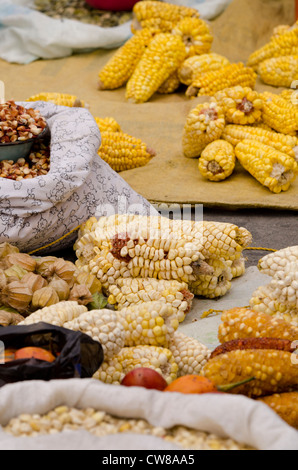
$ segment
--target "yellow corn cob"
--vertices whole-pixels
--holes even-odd
[[[161,85],[157,91],[158,93],[163,94],[168,94],[173,93],[178,90],[178,89],[180,85],[180,81],[178,76],[178,72],[176,69],[175,72],[171,74],[165,82]]]
[[[264,186],[274,193],[279,193],[282,191],[287,191],[297,174],[298,166],[295,160],[291,157],[283,153],[276,150],[272,147],[264,144],[258,141],[250,140],[242,140],[235,148],[236,157],[237,157],[241,164],[252,176]]]
[[[203,20],[199,18],[192,17],[187,17],[182,20],[173,28],[172,33],[173,34],[180,36],[184,43],[186,48],[186,52],[188,57],[202,54],[209,53],[213,42],[213,36],[210,28],[208,24]]]
[[[155,370],[161,374],[164,377],[168,384],[177,378],[178,366],[175,361],[172,353],[169,349],[156,346],[136,346],[132,347],[125,347],[115,356],[108,361],[104,361],[99,370],[92,377],[106,383],[115,384],[120,384],[126,374],[137,367],[147,367]]]
[[[258,141],[266,145],[270,146],[283,153],[285,153],[297,160],[298,160],[298,141],[296,137],[264,129],[260,127],[236,125],[226,125],[222,134],[222,138],[234,146],[235,146],[240,142],[244,140],[251,140]]]
[[[199,375],[202,369],[208,360],[211,352],[206,346],[195,339],[187,336],[183,332],[176,331],[173,335],[169,348],[173,355],[174,359],[178,366],[178,370],[177,377],[189,374],[195,374]]]
[[[133,8],[133,19],[131,27],[133,33],[134,32],[141,28],[154,28],[164,32],[171,32],[178,22],[187,17],[199,18],[199,13],[196,9],[164,2],[148,1],[146,0],[141,2],[137,2]]]
[[[224,180],[230,176],[233,172],[235,167],[236,162],[236,158],[234,148],[230,143],[224,140],[216,140],[206,146],[201,155],[199,159],[198,166],[200,172],[203,177],[211,181],[220,181]]]
[[[189,112],[184,127],[182,137],[182,145],[184,156],[190,158],[194,158],[199,157],[201,153],[207,145],[216,140],[220,139],[225,126],[224,114],[222,108],[216,103],[207,103],[199,104]]]
[[[266,84],[277,87],[286,87],[290,88],[294,80],[298,80],[298,56],[291,55],[289,56],[284,56],[272,58],[266,60],[260,63],[258,68],[258,72],[263,82]]]
[[[94,118],[101,132],[122,132],[121,127],[118,123],[113,117],[109,117],[103,118],[96,117]]]
[[[298,364],[293,364],[292,357],[292,353],[287,351],[268,349],[249,349],[245,350],[237,349],[216,356],[210,359],[204,367],[202,371],[205,377],[213,381],[217,385],[221,385],[238,382],[255,376],[255,380],[235,388],[229,393],[238,393],[246,395],[250,397],[257,397],[280,393],[298,389]]]
[[[98,76],[98,88],[101,90],[110,90],[122,87],[129,79],[133,73],[146,48],[154,37],[155,31],[147,29],[136,32],[122,47],[121,46],[101,69]]]
[[[276,394],[256,399],[259,401],[267,405],[286,422],[286,423],[295,428],[298,429],[298,392],[284,392],[286,393]]]
[[[213,273],[209,275],[209,274],[197,276],[197,279],[189,283],[189,288],[195,295],[211,299],[221,297],[225,295],[229,291],[231,287],[232,273],[230,268],[228,264],[224,259],[220,258],[208,259],[208,263],[213,269]]]
[[[240,277],[244,274],[246,269],[246,265],[245,264],[246,260],[242,254],[241,257],[239,259],[232,261],[228,260],[226,261],[228,265],[231,270],[232,276],[233,279],[239,277]]]
[[[31,314],[22,322],[20,324],[24,325],[28,325],[40,322],[40,321],[52,324],[58,326],[63,326],[64,322],[70,321],[76,318],[85,312],[88,312],[88,308],[73,301],[63,301],[54,305],[40,309]]]
[[[186,54],[185,45],[179,36],[175,36],[169,33],[160,33],[154,37],[146,49],[136,67],[126,86],[126,98],[129,102],[138,103],[143,103],[149,100],[152,96],[161,86],[179,67],[185,58]]]
[[[285,248],[269,254],[261,258],[258,262],[258,269],[263,273],[268,275],[272,277],[278,272],[282,271],[284,272],[287,268],[290,263],[298,263],[298,246],[296,245],[294,246],[290,246]]]
[[[250,56],[247,62],[247,65],[256,69],[260,63],[267,59],[283,56],[294,55],[298,55],[298,28],[286,30],[283,34],[280,34],[272,38],[269,42],[259,49],[253,52]]]
[[[74,107],[85,107],[85,102],[74,95],[62,93],[48,92],[44,92],[39,94],[31,96],[31,97],[26,100],[27,101],[42,101],[51,102],[57,105],[63,106]]]
[[[218,338],[221,344],[222,343],[238,339],[251,338],[278,338],[293,341],[298,341],[298,328],[290,324],[286,321],[284,319],[269,315],[265,313],[257,312],[249,308],[244,307],[242,308],[235,308],[224,311],[221,317],[221,322],[218,328]]]
[[[209,53],[200,55],[196,55],[186,58],[181,65],[178,70],[178,75],[181,82],[182,83],[189,86],[193,82],[207,72],[214,71],[221,69],[221,68],[230,64],[229,60],[225,57],[221,55],[214,53]]]
[[[216,100],[224,110],[226,122],[243,125],[252,124],[261,120],[263,103],[259,96],[259,93],[248,87],[239,86],[224,89],[215,94],[211,101]]]
[[[152,149],[148,148],[142,140],[129,135],[123,132],[111,132],[107,131],[101,133],[102,140],[101,145],[98,151],[98,154],[101,159],[108,163],[113,170],[117,172],[139,167],[146,165],[156,154]]]
[[[287,101],[287,102],[296,106],[298,105],[298,90],[295,90],[292,89],[288,90],[283,90],[280,94],[281,97]]]
[[[176,313],[179,322],[184,321],[186,315],[191,308],[192,304],[193,294],[189,291],[186,283],[182,283],[174,280],[169,281],[150,278],[145,279],[141,278],[119,278],[115,284],[110,286],[108,300],[109,304],[115,305],[116,309],[120,310],[134,304],[138,304],[151,301],[161,301],[169,304]]]
[[[292,104],[288,102],[279,95],[269,92],[265,92],[259,95],[263,101],[263,105],[262,118],[265,123],[266,124],[278,132],[295,136],[298,130],[298,108]]]
[[[190,97],[199,96],[212,96],[219,91],[223,89],[240,85],[243,87],[249,87],[253,89],[255,86],[257,76],[251,67],[245,67],[243,63],[235,63],[225,66],[218,70],[205,73],[204,75],[193,81],[186,91],[186,96]]]

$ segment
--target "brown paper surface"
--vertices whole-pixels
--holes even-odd
[[[155,94],[149,102],[137,105],[125,101],[125,87],[112,91],[97,91],[97,76],[100,69],[115,51],[98,50],[92,52],[54,60],[39,60],[26,65],[11,64],[0,60],[0,79],[4,81],[6,86],[6,99],[24,100],[35,94],[46,91],[75,94],[89,104],[92,115],[102,117],[112,116],[119,122],[123,131],[140,138],[158,153],[147,166],[120,173],[129,185],[151,202],[159,202],[185,204],[203,204],[207,207],[220,206],[231,208],[264,208],[292,210],[298,210],[298,178],[288,191],[280,194],[274,194],[260,184],[243,169],[239,165],[229,179],[219,183],[207,181],[202,178],[197,167],[197,159],[188,159],[183,156],[181,144],[182,131],[188,113],[198,102],[209,98],[197,98],[190,101],[185,95],[185,88],[171,95],[161,95]],[[249,54],[262,45],[271,37],[273,28],[280,24],[293,24],[295,20],[294,11],[294,0],[234,0],[222,15],[212,22],[215,39],[212,50],[227,56],[232,61],[246,61]],[[272,89],[258,81],[256,90]],[[275,93],[281,91],[274,88]]]

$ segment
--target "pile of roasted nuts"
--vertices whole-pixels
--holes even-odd
[[[11,160],[6,160],[0,161],[0,177],[1,177],[18,181],[24,179],[29,179],[33,178],[37,176],[46,175],[50,168],[50,146],[45,142],[39,142],[34,145],[31,153],[30,153],[28,161],[24,158],[20,158],[15,162]]]

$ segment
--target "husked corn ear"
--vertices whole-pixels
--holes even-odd
[[[239,85],[243,87],[249,87],[253,89],[255,86],[257,76],[251,67],[245,67],[243,63],[234,63],[229,65],[225,66],[218,70],[208,72],[193,81],[186,91],[186,96],[190,97],[201,96],[212,96],[221,90]]]
[[[269,92],[265,92],[260,94],[260,96],[263,101],[262,119],[264,122],[266,124],[278,132],[291,135],[296,136],[298,129],[298,107],[290,103],[279,95]]]
[[[255,376],[255,380],[235,388],[230,393],[242,394],[252,398],[296,390],[298,389],[298,364],[293,364],[292,357],[292,353],[287,351],[270,349],[249,349],[243,350],[237,349],[216,356],[210,359],[204,367],[202,371],[205,377],[213,381],[217,385],[223,385],[238,382]]]
[[[211,181],[220,181],[224,180],[230,176],[234,171],[236,162],[236,158],[234,148],[230,143],[224,140],[216,140],[206,146],[204,150],[203,150],[199,159],[198,166],[200,172],[203,177]]]
[[[211,101],[216,100],[224,110],[226,122],[243,125],[252,124],[261,120],[263,104],[258,92],[248,87],[244,87],[239,85],[234,87],[224,89],[216,93]]]
[[[83,313],[88,311],[88,308],[82,305],[80,305],[75,301],[62,301],[54,305],[40,309],[31,314],[22,321],[19,325],[28,325],[40,322],[44,322],[52,324],[52,325],[61,326],[66,322],[75,319]]]
[[[160,94],[168,94],[173,93],[178,89],[180,85],[180,81],[178,76],[178,72],[176,69],[165,81],[158,89],[157,92]]]
[[[156,301],[161,301],[170,305],[176,313],[179,322],[184,321],[186,315],[191,308],[192,304],[193,294],[189,291],[186,283],[182,283],[174,280],[161,280],[150,278],[126,278],[128,279],[121,278],[116,281],[117,282],[109,287],[109,291],[108,302],[116,307],[116,309],[120,310],[131,305],[138,304],[145,302]]]
[[[95,120],[101,132],[120,132],[122,131],[121,127],[117,121],[112,117],[108,117],[104,118],[95,117]]]
[[[93,310],[83,313],[74,319],[63,324],[63,327],[75,331],[80,331],[86,334],[96,341],[100,342],[103,348],[104,355],[104,359],[107,360],[118,354],[125,345],[125,331],[117,313],[107,309],[100,310]]]
[[[280,94],[281,97],[291,104],[295,105],[296,107],[298,104],[298,90],[288,89],[287,90],[283,90]]]
[[[276,394],[270,395],[265,397],[259,398],[257,400],[267,405],[286,422],[286,423],[295,428],[298,429],[298,392],[284,392],[286,393]]]
[[[199,18],[192,17],[187,17],[182,20],[173,28],[172,33],[173,34],[180,36],[184,43],[185,44],[187,56],[192,56],[202,54],[209,53],[213,42],[213,37],[211,29],[207,23],[203,20]]]
[[[260,63],[268,59],[275,57],[294,55],[298,55],[298,28],[286,30],[283,34],[280,34],[274,37],[266,44],[262,47],[252,53],[247,61],[247,65],[256,69]]]
[[[189,86],[194,81],[198,78],[205,74],[205,73],[218,70],[225,66],[230,64],[229,60],[225,57],[221,55],[212,52],[199,55],[194,55],[185,59],[181,65],[178,70],[178,75],[181,82],[182,83]]]
[[[231,287],[232,273],[230,268],[228,264],[224,259],[218,258],[208,259],[208,263],[213,269],[213,273],[204,275],[197,276],[197,279],[189,284],[189,288],[195,295],[211,299],[221,297],[225,295],[229,291]]]
[[[110,166],[114,171],[118,172],[144,166],[156,155],[153,149],[149,148],[142,140],[123,132],[116,132],[106,131],[101,133],[102,140],[101,145],[98,151],[98,154],[100,158],[110,165]]]
[[[166,32],[171,32],[174,26],[184,18],[189,17],[199,18],[199,12],[195,9],[184,6],[176,5],[167,2],[145,1],[135,3],[133,10],[133,19],[131,28],[133,33],[134,32],[141,28],[154,28]]]
[[[290,246],[272,253],[270,253],[261,258],[258,262],[258,269],[263,273],[273,277],[277,272],[281,271],[285,271],[290,263],[298,263],[298,245]]]
[[[216,140],[220,139],[225,126],[224,114],[222,108],[216,103],[210,103],[206,102],[206,103],[199,104],[189,112],[184,127],[182,137],[182,145],[184,156],[190,158],[194,158],[199,157],[201,153],[207,145]]]
[[[294,80],[298,80],[298,56],[291,55],[289,56],[284,56],[271,58],[264,61],[260,63],[258,68],[258,72],[263,82],[269,85],[277,87],[290,87]]]
[[[211,351],[203,344],[193,338],[186,336],[183,332],[176,331],[173,335],[169,348],[173,355],[174,359],[178,366],[178,370],[177,377],[190,374],[195,374],[200,375],[201,370],[207,362],[210,356]]]
[[[144,29],[136,32],[130,39],[128,39],[122,47],[121,46],[101,69],[98,75],[98,88],[101,90],[113,90],[122,87],[129,79],[134,71],[136,66],[141,58],[147,47],[153,38],[156,32],[154,30]]]
[[[221,344],[222,343],[238,339],[249,338],[279,338],[294,341],[298,341],[298,328],[290,324],[285,320],[265,313],[257,312],[249,308],[241,307],[224,311],[221,317],[221,322],[218,328],[218,338]]]
[[[232,261],[228,260],[226,261],[228,265],[231,270],[232,276],[233,279],[239,277],[240,277],[244,274],[246,270],[246,266],[245,264],[246,260],[244,256],[242,254],[241,257],[239,259]]]
[[[57,105],[63,106],[74,107],[85,107],[85,102],[74,95],[62,93],[48,92],[43,92],[45,93],[40,93],[36,95],[34,95],[27,99],[26,101],[44,101],[53,103]]]
[[[235,146],[240,142],[244,140],[251,140],[258,141],[292,157],[298,161],[298,141],[296,137],[276,132],[272,130],[270,131],[259,127],[228,124],[224,129],[222,134],[222,138],[234,146]]]
[[[155,346],[136,346],[132,347],[125,347],[115,356],[108,361],[104,361],[99,370],[94,374],[93,378],[97,379],[103,382],[113,384],[120,384],[126,374],[137,367],[147,367],[157,371],[164,377],[168,384],[177,378],[178,366],[175,361],[172,352],[166,348]]]
[[[144,52],[126,86],[126,98],[129,102],[136,103],[143,103],[148,101],[152,96],[161,86],[178,68],[186,57],[186,53],[185,46],[182,40],[179,36],[175,36],[170,33],[160,33],[154,37]]]
[[[287,191],[290,187],[297,174],[298,166],[296,161],[288,155],[278,151],[273,148],[258,141],[250,140],[244,140],[239,142],[235,148],[236,157],[237,157],[241,164],[252,176],[264,186],[274,193],[279,193],[282,191]]]

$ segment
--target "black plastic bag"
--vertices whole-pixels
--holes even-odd
[[[54,379],[83,378],[90,378],[100,367],[104,359],[103,349],[100,343],[94,340],[84,333],[56,326],[42,322],[26,326],[22,325],[10,326],[0,329],[0,338],[2,349],[19,349],[30,346],[43,348],[51,351],[54,355],[58,354],[54,362],[48,362],[39,360],[34,358],[24,359],[20,359],[0,365],[0,387],[8,383],[29,380],[43,380],[48,381]]]

